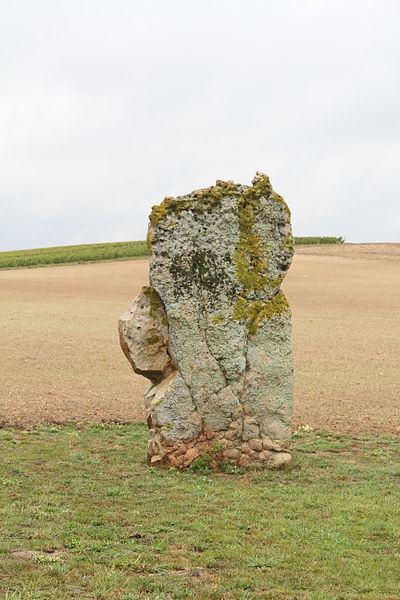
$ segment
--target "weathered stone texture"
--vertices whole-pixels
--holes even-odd
[[[214,462],[233,462],[244,466],[257,462],[282,467],[290,462],[288,447],[290,441],[293,392],[293,370],[290,309],[280,287],[294,254],[289,210],[283,199],[273,191],[267,176],[257,173],[251,187],[218,181],[215,186],[176,198],[167,198],[151,212],[148,238],[150,253],[150,287],[142,290],[130,309],[120,320],[121,345],[134,370],[154,382],[145,397],[150,433],[148,452],[149,461],[181,468],[187,466],[203,452],[219,446],[220,450],[214,454]]]

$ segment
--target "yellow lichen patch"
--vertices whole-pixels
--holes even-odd
[[[285,240],[283,244],[283,248],[287,249],[291,252],[295,251],[294,250],[294,240],[293,236],[291,232],[287,232]]]
[[[217,181],[215,186],[194,191],[190,195],[176,198],[172,197],[165,197],[163,201],[160,205],[153,206],[150,216],[150,221],[155,229],[161,220],[165,220],[169,215],[173,215],[179,219],[183,211],[192,210],[196,215],[204,212],[211,211],[220,205],[223,196],[230,196],[240,194],[237,184],[232,181],[225,182],[221,181]],[[170,218],[169,226],[175,225],[174,221]]]
[[[247,190],[244,195],[239,198],[238,205],[238,215],[240,235],[238,244],[235,251],[235,261],[238,281],[243,285],[246,294],[254,290],[260,290],[264,289],[268,281],[267,270],[268,266],[263,259],[259,236],[253,233],[253,228],[256,217],[255,213],[260,209],[258,197]]]
[[[149,226],[146,239],[149,256],[151,256],[152,251],[151,247],[154,236],[153,227]]]
[[[225,319],[224,315],[220,314],[218,314],[214,316],[213,319],[212,318],[214,324],[219,324],[225,321]]]
[[[197,214],[209,211],[219,206],[223,197],[241,195],[243,188],[232,181],[227,181],[217,180],[216,185],[211,187],[194,191],[189,196],[177,197],[165,197],[161,204],[153,206],[150,216],[150,221],[154,228],[157,227],[158,223],[172,214],[179,219],[183,211],[191,210]],[[253,187],[245,189],[244,194],[259,198],[264,197],[268,198],[272,195],[275,201],[280,202],[288,213],[290,215],[287,205],[281,196],[272,191],[272,187],[268,176],[258,172],[253,180]]]
[[[168,213],[168,208],[166,204],[165,205],[166,197],[163,202],[159,205],[152,206],[152,210],[149,219],[154,228],[156,227],[159,221],[167,217]]]
[[[285,275],[283,274],[281,274],[281,275],[275,278],[270,280],[270,286],[275,289],[276,288],[280,286],[283,280]]]
[[[258,171],[252,181],[253,187],[258,196],[269,197],[272,191],[272,188],[269,177],[265,174]]]
[[[261,242],[260,237],[253,231],[257,219],[265,218],[267,208],[260,198],[268,198],[280,203],[289,216],[290,212],[282,196],[273,192],[268,176],[258,172],[253,180],[253,186],[242,190],[238,203],[238,217],[240,234],[238,243],[235,252],[235,262],[238,282],[244,287],[235,303],[233,314],[234,319],[245,318],[251,334],[255,334],[259,323],[265,318],[270,318],[271,314],[278,314],[286,305],[289,310],[287,303],[282,294],[278,294],[269,302],[253,299],[257,292],[264,290],[269,286],[274,289],[279,288],[284,278],[284,273],[273,279],[269,279],[266,257],[270,257],[268,245]],[[293,241],[290,233],[288,233],[283,246],[289,248]]]
[[[150,298],[150,316],[153,317],[155,313],[163,304],[161,299],[159,295],[153,287],[149,286],[143,290],[145,295]]]
[[[289,217],[291,216],[291,212],[287,204],[283,198],[282,196],[275,192],[273,192],[271,196],[274,201],[282,205],[285,211],[288,215]]]
[[[255,335],[259,325],[265,318],[270,319],[275,316],[282,316],[290,313],[290,307],[285,297],[282,292],[279,292],[268,302],[250,300],[242,297],[238,298],[235,304],[233,312],[233,319],[236,320],[245,319],[250,333],[251,335]]]
[[[222,191],[223,195],[227,195],[231,194],[236,195],[239,193],[238,185],[236,183],[231,180],[227,181],[217,180],[216,183],[216,188],[218,188]]]

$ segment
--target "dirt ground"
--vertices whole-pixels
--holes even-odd
[[[117,327],[118,318],[127,308],[140,287],[147,283],[148,265],[147,259],[116,262],[0,271],[0,424],[27,427],[40,422],[53,423],[92,421],[135,421],[144,419],[142,396],[148,381],[133,373],[119,346]],[[293,264],[283,286],[293,311],[293,339],[295,359],[295,392],[294,427],[302,425],[345,432],[400,433],[400,244],[364,245],[298,247]]]

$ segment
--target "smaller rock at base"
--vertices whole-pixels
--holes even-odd
[[[246,417],[244,421],[243,432],[242,436],[244,441],[249,441],[252,439],[258,438],[259,434],[259,426],[253,417]]]
[[[157,463],[161,462],[162,458],[160,455],[153,455],[150,460],[151,464]]]
[[[229,426],[230,429],[236,431],[240,430],[241,432],[242,426],[242,421],[240,420],[234,420],[236,421],[232,421]]]
[[[236,460],[238,459],[240,455],[240,451],[237,449],[233,448],[226,451],[225,454],[226,459],[231,460]]]
[[[239,465],[243,467],[247,467],[249,465],[250,459],[248,455],[244,454],[242,454],[239,460]]]
[[[181,469],[183,466],[184,455],[179,455],[169,454],[168,456],[168,460],[171,466],[172,466],[177,469]]]
[[[263,447],[262,440],[260,439],[253,439],[248,442],[249,447],[253,450],[259,452],[261,451]]]
[[[189,448],[186,452],[184,456],[184,461],[183,463],[185,467],[189,466],[191,463],[199,457],[199,453],[197,449],[195,448]]]
[[[286,468],[290,466],[292,461],[291,455],[287,452],[271,452],[268,460],[268,464],[271,468],[278,469]]]

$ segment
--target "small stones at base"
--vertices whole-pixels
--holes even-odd
[[[271,452],[272,455],[268,462],[270,467],[277,469],[285,468],[290,466],[292,461],[291,455],[287,452]]]
[[[227,441],[223,443],[221,449],[216,450],[215,440],[211,441],[203,438],[202,440],[192,441],[193,446],[187,447],[184,443],[179,443],[172,447],[168,448],[164,455],[158,454],[149,457],[149,464],[162,464],[167,467],[170,466],[180,470],[188,467],[198,459],[204,453],[208,453],[212,458],[210,465],[213,469],[224,463],[229,463],[245,467],[250,467],[254,466],[255,468],[266,467],[274,469],[279,469],[289,467],[292,459],[290,453],[286,451],[264,450],[262,440],[258,438],[250,440],[247,442],[240,442],[235,446],[233,441]]]
[[[249,441],[248,444],[250,448],[251,449],[258,452],[262,451],[263,446],[262,441],[261,439],[253,439]]]
[[[227,460],[231,460],[234,461],[238,460],[240,456],[240,452],[238,449],[234,448],[230,449],[225,452],[225,457]]]
[[[243,467],[247,467],[249,465],[250,459],[248,455],[244,454],[243,453],[240,457],[239,461],[239,465]]]
[[[246,417],[244,421],[243,432],[243,440],[248,441],[252,439],[260,437],[259,436],[259,426],[257,422],[254,418],[250,417]]]
[[[282,451],[282,447],[268,438],[263,438],[262,443],[263,449],[265,450],[269,450],[273,451],[278,452]]]
[[[162,461],[162,457],[159,455],[153,455],[152,457],[151,455],[150,462],[151,464],[158,463],[160,463]]]
[[[186,467],[190,465],[195,460],[199,457],[199,453],[197,449],[195,448],[189,448],[186,452],[184,456],[184,460],[183,465]]]

